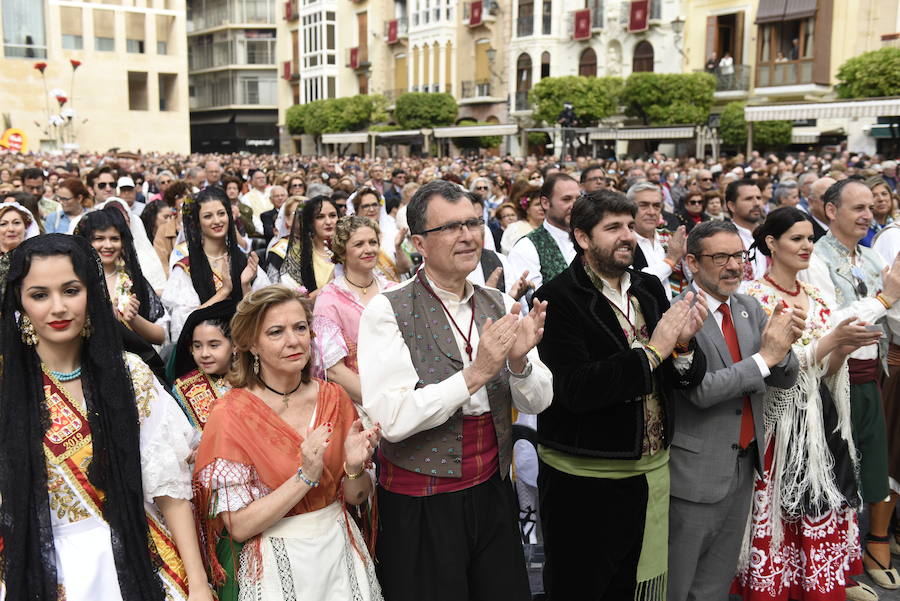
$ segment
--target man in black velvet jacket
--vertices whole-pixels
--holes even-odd
[[[541,357],[553,374],[554,401],[538,418],[540,470],[538,483],[545,548],[544,585],[550,600],[587,599],[594,601],[632,599],[637,591],[645,598],[664,598],[667,573],[668,506],[669,502],[668,453],[674,422],[670,400],[673,389],[697,386],[706,372],[706,359],[693,340],[707,313],[705,304],[690,294],[669,308],[669,296],[657,277],[630,269],[636,244],[633,231],[636,206],[617,191],[599,190],[578,199],[571,213],[572,234],[578,254],[567,269],[537,291],[536,297],[548,301],[544,336],[538,347]]]

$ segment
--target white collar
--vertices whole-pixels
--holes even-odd
[[[428,284],[439,298],[445,303],[450,302],[462,304],[468,302],[474,293],[474,285],[466,279],[464,283],[464,292],[462,297],[459,297],[456,293],[445,290],[439,287],[428,277],[427,273],[423,273],[424,277]]]
[[[562,241],[564,241],[569,244],[572,244],[569,232],[555,226],[545,219],[542,226],[547,230],[558,244]]]
[[[626,295],[631,285],[631,279],[629,271],[625,271],[620,278],[620,289],[618,290],[612,286],[610,281],[598,274],[596,275],[601,281],[603,285],[603,293],[606,294],[607,290],[612,293],[621,296]]]
[[[652,238],[645,237],[639,234],[635,229],[634,234],[638,241],[644,241],[649,242],[654,245],[659,242],[659,234],[658,230],[654,229]]]
[[[695,292],[703,295],[707,303],[710,313],[717,311],[719,307],[723,302],[713,297],[708,293],[697,285],[695,281],[691,285]],[[730,295],[725,302],[728,306],[730,311],[732,308],[732,303],[733,295]]]

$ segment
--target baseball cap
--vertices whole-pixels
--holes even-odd
[[[117,189],[128,188],[135,188],[135,182],[131,177],[127,176],[123,176],[118,179],[117,184]]]

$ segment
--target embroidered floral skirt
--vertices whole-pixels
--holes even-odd
[[[765,456],[765,478],[756,477],[753,500],[751,532],[752,537],[748,565],[738,573],[732,591],[746,600],[776,599],[782,601],[792,600],[845,601],[845,587],[854,585],[849,575],[863,573],[859,542],[859,528],[855,509],[847,507],[838,511],[833,510],[818,519],[804,517],[793,521],[782,520],[783,540],[779,548],[771,548],[771,519],[782,519],[779,514],[773,517],[768,481],[773,455],[773,448],[771,442]]]

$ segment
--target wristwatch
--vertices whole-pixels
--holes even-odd
[[[508,361],[506,366],[511,376],[517,378],[526,378],[531,375],[533,368],[533,364],[526,359],[526,363],[525,367],[522,372],[518,373],[514,372],[510,367]]]

